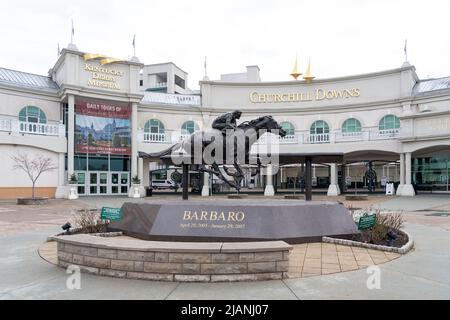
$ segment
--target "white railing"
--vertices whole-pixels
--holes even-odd
[[[167,87],[167,82],[159,82],[157,83],[156,83],[149,88],[163,88]]]
[[[6,131],[12,133],[30,134],[39,135],[52,136],[56,136],[65,137],[65,125],[58,123],[39,123],[20,121],[17,119],[0,119],[0,131]]]
[[[335,135],[335,142],[344,142],[359,141],[368,140],[369,138],[369,132],[367,131],[362,131],[358,132],[336,132]]]
[[[274,144],[294,144],[299,142],[298,137],[300,136],[296,135],[286,135],[285,137],[281,137],[277,135],[272,134],[268,134],[266,133],[259,138],[257,142],[259,144],[269,144],[267,143]]]
[[[400,133],[400,129],[390,129],[386,130],[375,130],[375,131],[371,138],[376,139],[384,139],[395,138],[399,137]]]
[[[168,134],[166,133],[148,133],[144,132],[143,135],[143,141],[146,142],[166,143],[172,142]]]
[[[11,120],[7,119],[0,119],[0,131],[5,131],[10,132],[11,130]]]
[[[146,103],[159,103],[163,104],[182,105],[188,105],[201,106],[201,96],[197,95],[171,94],[155,92],[151,92],[147,91],[144,95],[142,102]]]
[[[324,133],[322,134],[305,134],[304,144],[315,144],[330,143],[330,134],[328,133]]]
[[[353,132],[345,133],[340,131],[323,134],[297,133],[293,135],[288,135],[284,137],[267,133],[263,135],[258,139],[257,144],[316,144],[341,143],[357,141],[369,141],[397,139],[399,137],[400,133],[399,129],[387,130],[369,129],[365,129],[359,132]],[[142,133],[141,136],[144,142],[167,143],[174,143],[185,139],[191,135],[189,134],[183,134],[178,130],[166,130],[165,133],[160,134],[154,133]],[[0,121],[0,131],[2,124]]]
[[[24,122],[20,121],[19,124],[19,132],[22,133],[45,135],[58,136],[59,134],[59,124],[46,124],[38,123]]]

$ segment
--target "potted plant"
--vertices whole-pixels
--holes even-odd
[[[137,175],[136,175],[132,177],[132,183],[135,185],[140,185],[141,181]]]
[[[141,185],[141,179],[136,175],[137,176],[133,176],[131,180],[132,184],[131,188],[130,189],[129,197],[134,198],[138,198],[142,197],[145,193],[145,191],[143,187]]]
[[[78,180],[77,181],[77,177],[74,172],[70,177],[69,180],[69,184],[77,184]]]
[[[71,200],[78,199],[78,181],[77,177],[75,173],[72,173],[69,178],[69,179],[68,183],[70,188],[69,189],[68,199]]]

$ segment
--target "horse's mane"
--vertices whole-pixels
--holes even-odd
[[[239,124],[239,128],[257,127],[258,124],[268,117],[269,116],[262,116],[257,118],[241,124],[240,126]]]

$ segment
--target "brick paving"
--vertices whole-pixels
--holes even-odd
[[[294,248],[290,255],[289,264],[289,278],[301,278],[329,274],[344,272],[366,268],[369,266],[382,264],[398,258],[401,254],[392,253],[376,250],[348,246],[323,243],[310,243],[306,244],[294,245]]]

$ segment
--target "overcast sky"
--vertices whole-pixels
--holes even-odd
[[[244,72],[247,65],[260,65],[262,81],[288,80],[297,52],[300,72],[306,68],[307,60],[311,56],[312,73],[319,78],[323,78],[371,72],[400,67],[404,60],[404,40],[408,40],[408,59],[416,68],[420,78],[450,76],[450,0],[404,1],[321,0],[307,1],[303,0],[269,1],[262,0],[190,1],[173,0],[121,1],[117,0],[99,1],[88,0],[70,1],[42,0],[36,1],[14,0],[0,0],[0,66],[45,75],[57,60],[57,42],[64,48],[70,42],[71,20],[73,16],[75,31],[74,43],[82,52],[99,53],[119,58],[129,58],[133,55],[132,38],[136,33],[136,53],[142,63],[148,64],[172,61],[189,73],[189,87],[195,90],[204,74],[204,57],[207,56],[208,77],[218,79],[222,73]]]

